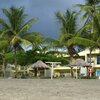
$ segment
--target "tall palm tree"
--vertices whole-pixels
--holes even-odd
[[[61,26],[61,32],[59,38],[60,42],[64,44],[66,43],[64,42],[67,42],[71,37],[72,39],[74,32],[75,34],[76,28],[76,17],[74,16],[74,12],[70,12],[68,9],[67,12],[65,14],[58,12],[57,11],[56,16]],[[75,50],[72,45],[71,46],[67,46],[68,52],[71,58],[72,60],[73,58],[74,53],[75,55]]]
[[[61,26],[61,30],[59,38],[59,40],[61,43],[61,44],[65,45],[71,58],[72,59],[73,59],[73,55],[76,54],[77,54],[77,52],[74,47],[75,47],[75,45],[79,44],[87,46],[85,45],[92,45],[92,42],[93,44],[95,43],[91,41],[87,39],[81,37],[81,35],[85,28],[87,28],[87,26],[83,26],[82,28],[78,29],[77,30],[77,25],[76,20],[77,22],[77,17],[75,13],[76,12],[72,12],[68,10],[67,11],[65,14],[63,14],[59,12],[56,13],[56,16],[59,21]]]
[[[27,40],[23,38],[23,34],[24,35],[26,34],[28,29],[29,29],[32,22],[36,20],[33,18],[26,22],[25,19],[27,15],[24,13],[24,8],[20,7],[21,8],[17,8],[12,6],[11,8],[7,9],[2,9],[2,10],[5,15],[7,19],[7,21],[2,18],[0,18],[0,25],[2,26],[3,30],[2,36],[6,36],[8,40],[9,41],[12,48],[14,52],[15,58],[14,56],[15,60],[14,59],[15,63],[16,73],[17,76],[17,65],[16,56],[16,52],[21,43],[29,43],[29,41],[27,41]]]
[[[8,46],[8,42],[5,38],[1,38],[0,36],[0,55],[2,59],[2,67],[3,77],[5,77],[5,73],[6,63],[5,53],[6,55],[7,48],[9,45]]]
[[[85,46],[94,44],[95,43],[85,38],[82,38],[81,34],[83,31],[87,26],[85,26],[81,28],[78,30],[77,27],[77,22],[76,24],[77,19],[77,15],[75,14],[76,13],[69,10],[67,10],[65,14],[61,13],[62,12],[58,12],[57,11],[56,16],[61,26],[61,30],[59,38],[59,42],[64,45],[67,49],[68,53],[70,56],[71,62],[74,58],[73,59],[74,54],[75,54],[79,55],[78,54],[75,48],[76,45],[85,45]],[[71,70],[71,73],[73,76],[72,72]]]
[[[100,39],[100,33],[99,35],[100,31],[100,22],[98,14],[99,16],[100,14],[100,0],[86,0],[86,3],[84,4],[77,4],[78,8],[79,6],[81,10],[80,11],[80,12],[84,11],[85,12],[83,16],[82,17],[83,21],[85,19],[86,20],[85,24],[90,24],[89,30],[88,28],[87,31],[88,29],[87,35],[88,33],[88,37],[85,37],[93,41],[96,41],[98,43],[96,45],[90,46],[89,45],[90,51],[90,65],[91,63],[91,54],[92,50],[96,48],[96,47],[100,47],[99,43]]]

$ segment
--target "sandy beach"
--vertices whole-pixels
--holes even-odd
[[[18,79],[1,79],[0,82],[0,100],[99,100],[100,96],[100,80],[96,80],[92,79],[88,80],[89,79],[83,80],[85,79],[56,79],[52,80],[48,79],[22,79],[24,80]]]

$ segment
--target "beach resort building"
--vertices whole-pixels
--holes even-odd
[[[90,63],[90,60],[91,62],[91,64],[93,68],[100,68],[100,50],[98,49],[93,50],[91,53],[91,55],[90,54],[90,50],[89,49],[85,49],[84,51],[78,53],[80,57],[84,59],[86,62]],[[91,60],[90,59],[91,56]]]
[[[85,49],[85,50],[78,53],[80,57],[81,58],[85,60],[85,62],[90,63],[91,60],[91,63],[92,66],[95,70],[95,72],[100,69],[100,50],[98,49],[93,50],[91,53],[91,55],[90,54],[90,50],[89,49]],[[64,66],[58,66],[54,68],[54,72],[55,76],[56,74],[60,76],[61,73],[61,75],[65,75],[66,76],[69,72],[70,74],[70,67]],[[84,68],[82,66],[80,72],[86,73],[87,76],[87,68]],[[70,56],[68,55],[62,55],[65,57],[69,59]],[[75,67],[73,67],[73,70],[75,74],[76,72]],[[77,56],[73,56],[75,57],[76,60],[77,58]],[[91,56],[91,59],[90,58]]]

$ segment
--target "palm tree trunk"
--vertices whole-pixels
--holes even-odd
[[[37,68],[33,69],[35,70],[35,77],[37,77]]]
[[[72,46],[69,47],[67,47],[69,55],[70,55],[70,61],[71,63],[74,59],[73,57],[73,53],[72,49],[73,51]],[[70,71],[72,79],[73,77],[73,67],[71,65],[71,70]]]
[[[18,72],[17,65],[17,60],[16,51],[16,47],[14,47],[14,58],[15,70],[15,78],[19,77],[18,76]]]
[[[71,76],[73,79],[74,74],[73,76],[73,67],[71,65]],[[70,56],[70,58],[71,62],[72,62],[74,58],[72,57],[74,56]]]
[[[73,79],[73,67],[71,67],[71,76]]]
[[[90,66],[91,64],[91,63],[92,59],[91,61],[92,55],[92,48],[90,48]]]
[[[2,65],[3,76],[5,79],[5,71],[6,65],[5,54],[5,50],[3,50],[3,67]]]

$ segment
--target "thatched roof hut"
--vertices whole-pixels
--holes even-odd
[[[30,66],[33,68],[38,68],[45,69],[49,68],[49,66],[45,64],[45,63],[40,60]]]
[[[45,63],[40,60],[30,66],[32,68],[34,68],[35,72],[35,76],[37,76],[37,73],[38,69],[49,69],[49,66],[45,64]]]
[[[77,59],[75,60],[74,60],[68,65],[73,66],[89,66],[90,64],[86,62],[82,59]]]
[[[86,62],[82,59],[78,58],[80,59],[73,60],[68,66],[72,67],[71,68],[71,74],[73,78],[73,74],[72,69],[74,67],[76,67],[76,79],[78,76],[77,71],[78,67],[89,67],[90,65],[90,64]]]

